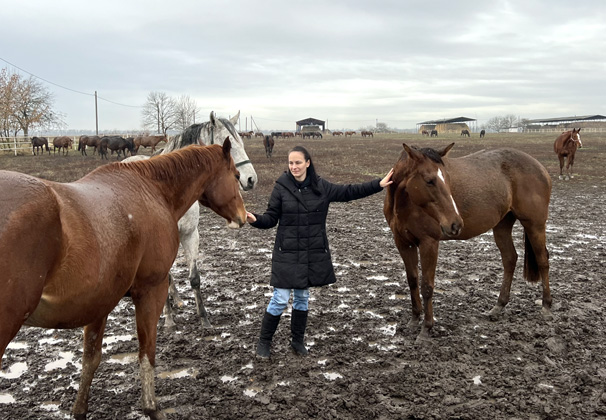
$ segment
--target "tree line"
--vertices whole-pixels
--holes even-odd
[[[65,121],[66,116],[55,109],[54,96],[38,79],[32,76],[28,78],[16,73],[12,73],[6,68],[1,68],[0,73],[0,137],[7,137],[18,136],[21,132],[24,137],[29,137],[30,131],[39,130],[59,130],[67,128]],[[147,97],[145,103],[141,106],[142,128],[166,135],[170,129],[182,131],[196,122],[196,116],[200,113],[195,101],[185,94],[175,99],[162,92],[151,92]]]

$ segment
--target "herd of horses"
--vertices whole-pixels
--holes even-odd
[[[199,204],[204,205],[224,218],[228,227],[239,228],[245,224],[246,212],[240,191],[253,189],[259,180],[232,120],[217,118],[211,112],[209,122],[194,125],[167,140],[165,147],[151,156],[137,156],[101,166],[73,183],[58,183],[15,172],[0,170],[0,186],[5,193],[0,203],[0,251],[4,257],[0,262],[0,268],[5,274],[0,279],[0,362],[8,345],[23,325],[51,328],[84,328],[81,380],[72,412],[76,418],[86,419],[91,382],[101,360],[103,336],[109,314],[124,296],[131,296],[135,309],[143,412],[152,419],[165,419],[156,402],[154,383],[157,325],[163,310],[169,322],[171,310],[170,299],[179,300],[170,271],[181,242],[189,269],[189,280],[196,297],[198,313],[204,326],[211,326],[200,292],[200,277],[196,262],[199,251]],[[552,182],[547,170],[532,156],[512,148],[487,149],[455,159],[448,156],[455,143],[440,149],[411,147],[405,143],[393,167],[392,185],[387,186],[382,210],[405,268],[411,296],[412,314],[409,325],[416,329],[421,322],[417,342],[428,341],[434,324],[433,297],[440,241],[466,240],[491,230],[501,256],[504,271],[499,296],[489,315],[492,319],[500,315],[509,301],[512,281],[518,257],[511,234],[516,220],[523,226],[524,259],[523,274],[528,281],[542,283],[542,316],[552,319],[546,229]],[[582,147],[579,128],[558,135],[553,147],[560,160],[560,177],[566,158],[571,176],[576,148]],[[274,136],[264,134],[263,141],[267,157],[271,158]],[[32,218],[38,220],[33,234]]]
[[[79,137],[77,149],[84,156],[88,156],[87,152],[87,148],[93,148],[93,155],[97,154],[103,159],[108,159],[108,149],[111,155],[116,152],[118,159],[122,157],[126,157],[127,150],[131,156],[137,154],[141,145],[145,148],[150,147],[153,154],[158,144],[167,141],[167,135],[144,135],[133,137],[124,137],[116,135],[103,136],[91,135],[83,135]],[[68,136],[59,136],[52,139],[53,147],[53,155],[57,150],[64,155],[68,155],[69,150],[73,148],[73,138]],[[32,152],[35,156],[47,150],[50,156],[50,150],[48,138],[35,136],[31,138]]]

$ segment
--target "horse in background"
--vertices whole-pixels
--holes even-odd
[[[80,151],[82,155],[87,156],[86,147],[94,147],[93,154],[95,154],[100,143],[101,138],[95,135],[93,136],[82,135],[79,139],[78,147],[78,151]]]
[[[134,154],[137,154],[140,146],[143,146],[144,148],[151,147],[151,153],[153,154],[156,150],[156,146],[161,142],[165,142],[168,140],[166,134],[161,135],[139,136],[134,137],[133,141],[134,143]]]
[[[582,144],[580,136],[580,132],[581,128],[564,132],[555,139],[554,146],[554,151],[558,156],[560,167],[559,179],[569,179],[573,178],[572,172],[575,155],[577,148],[582,148]],[[566,169],[569,174],[563,175],[563,169],[566,159],[567,161]]]
[[[56,150],[59,149],[60,153],[63,151],[63,155],[68,155],[68,151],[72,148],[73,143],[73,139],[71,137],[65,136],[61,136],[53,139],[53,154],[55,154]]]
[[[122,153],[126,159],[126,151],[128,150],[132,156],[136,154],[135,149],[134,142],[132,138],[126,139],[120,136],[105,136],[101,138],[99,149],[99,154],[101,155],[101,159],[106,158],[104,159],[108,160],[108,148],[112,154],[115,150],[117,154],[117,159],[120,159]]]
[[[263,143],[267,158],[271,159],[274,145],[275,143],[274,139],[271,136],[267,135],[265,137],[264,135]]]
[[[480,132],[480,138],[483,138],[484,137],[486,132],[485,131],[483,128]]]
[[[432,131],[431,129],[430,136],[431,137],[438,137],[438,131],[434,129]]]
[[[361,131],[361,136],[364,137],[373,137],[374,139],[374,136],[372,132],[373,131]]]
[[[461,132],[461,136],[465,136],[470,137],[470,133],[469,130],[465,129],[464,128]]]
[[[422,133],[420,133],[424,136],[429,136],[429,134],[430,134],[428,130],[422,130]]]
[[[40,151],[42,155],[44,153],[44,147],[50,156],[50,149],[48,145],[48,139],[45,137],[39,137],[35,136],[31,138],[32,146],[32,153],[37,156],[38,148]]]
[[[0,285],[0,362],[8,345],[23,325],[54,329],[84,328],[81,377],[72,413],[76,419],[85,419],[88,411],[90,385],[102,358],[103,338],[109,314],[125,295],[129,295],[133,301],[139,350],[139,358],[143,412],[153,419],[165,419],[164,414],[159,410],[155,396],[154,375],[156,356],[157,325],[168,291],[168,274],[178,251],[179,242],[177,221],[193,203],[199,201],[225,219],[229,227],[242,227],[246,221],[246,211],[238,186],[238,171],[230,154],[231,144],[227,139],[223,145],[195,146],[146,161],[103,165],[79,180],[71,183],[58,183],[15,172],[0,171],[0,190],[12,192],[3,196],[0,206],[3,224],[0,234],[1,269]],[[35,234],[32,228],[32,219],[37,219]]]
[[[241,190],[247,191],[255,187],[258,182],[258,177],[244,147],[244,143],[236,131],[235,126],[239,118],[240,112],[230,119],[218,118],[211,112],[209,121],[201,124],[194,124],[178,135],[171,136],[163,149],[155,153],[161,155],[194,144],[208,145],[213,144],[222,144],[227,140],[231,140],[231,155],[240,173],[239,181]],[[197,312],[203,327],[208,328],[212,327],[205,307],[203,303],[200,274],[197,266],[200,238],[198,227],[200,216],[199,205],[196,201],[178,222],[179,238],[189,270],[189,281],[195,297]],[[164,328],[171,329],[175,327],[172,308],[170,301],[172,301],[179,307],[185,306],[177,292],[172,275],[169,275],[169,296],[166,302],[164,310],[165,319]],[[143,159],[149,159],[149,156],[138,155],[124,160],[121,162]]]
[[[440,241],[470,239],[491,229],[502,259],[504,274],[497,303],[488,314],[492,318],[497,317],[509,301],[511,285],[518,257],[512,237],[514,223],[519,220],[524,229],[524,277],[531,282],[542,280],[542,312],[545,318],[551,318],[551,296],[549,286],[549,265],[546,244],[546,224],[551,191],[551,179],[547,171],[537,160],[523,152],[513,149],[484,150],[459,158],[447,158],[453,143],[441,150],[412,148],[403,143],[404,149],[394,167],[393,183],[387,187],[384,203],[384,214],[404,263],[412,301],[412,316],[408,327],[416,327],[424,310],[423,325],[417,341],[427,340],[434,323],[432,300]],[[419,256],[422,274],[419,278]],[[419,289],[423,298],[422,304]]]

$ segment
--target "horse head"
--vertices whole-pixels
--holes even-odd
[[[201,204],[209,208],[227,220],[229,228],[240,228],[246,223],[246,212],[239,188],[240,174],[231,155],[231,141],[227,137],[222,144],[222,155],[223,165],[218,165],[219,168],[214,171],[212,181],[198,200]]]
[[[577,144],[579,148],[582,148],[582,144],[580,136],[580,132],[581,128],[575,129],[573,128],[572,132],[571,133],[571,140]]]
[[[240,111],[231,119],[227,119],[215,117],[214,112],[210,112],[210,120],[206,128],[207,136],[211,139],[210,143],[223,144],[223,139],[229,138],[232,144],[231,153],[237,168],[240,170],[240,185],[242,189],[246,191],[255,187],[258,182],[258,177],[254,168],[244,148],[244,144],[242,139],[235,128],[235,124],[239,120]]]
[[[403,150],[398,161],[394,167],[393,182],[389,189],[393,198],[393,213],[397,215],[397,207],[400,202],[406,206],[411,205],[421,212],[428,216],[439,224],[442,235],[448,238],[456,237],[460,234],[463,226],[463,221],[452,195],[449,184],[449,177],[442,158],[448,154],[454,143],[439,151],[430,148],[422,149],[413,148],[403,143]]]

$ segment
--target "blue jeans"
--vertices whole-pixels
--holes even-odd
[[[281,315],[288,305],[291,289],[293,292],[293,308],[297,310],[304,311],[308,311],[309,290],[308,288],[304,289],[292,289],[278,288],[274,287],[273,295],[267,308],[267,312],[275,316]]]

